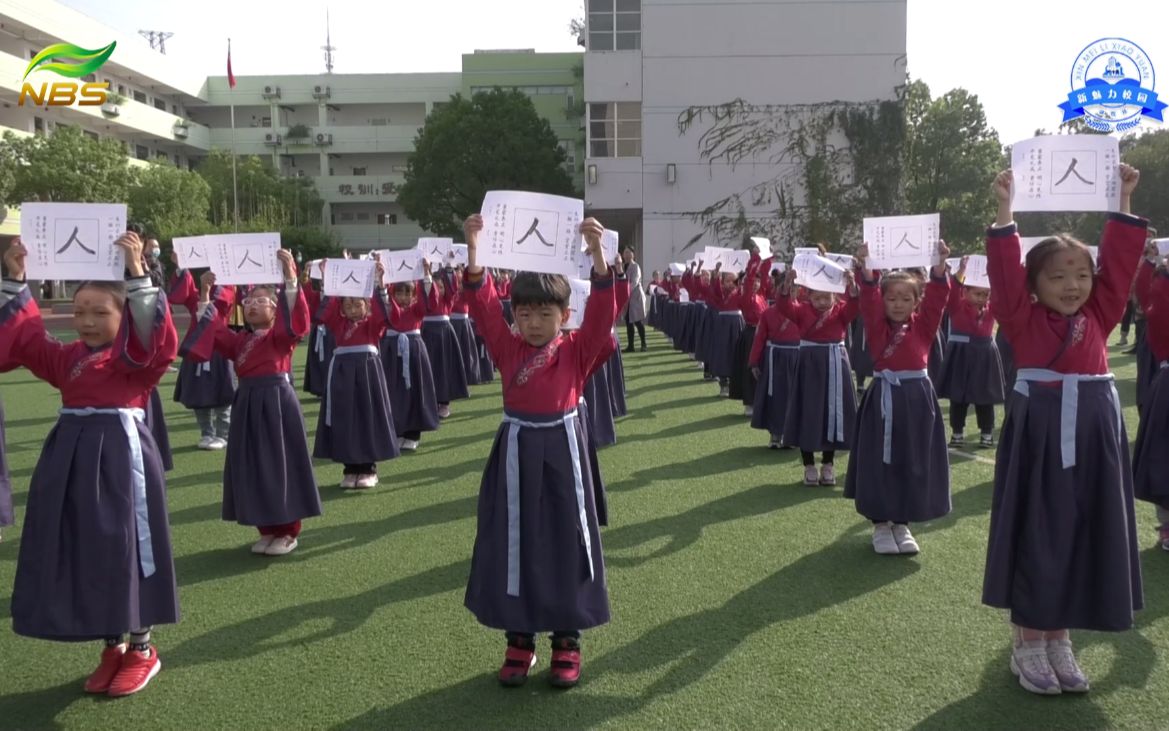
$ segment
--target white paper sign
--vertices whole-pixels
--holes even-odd
[[[453,239],[447,238],[419,238],[417,243],[416,248],[427,261],[435,268],[439,268],[444,266],[448,263],[448,259],[453,243]]]
[[[816,247],[795,247],[793,251],[793,257],[802,254],[820,255],[820,250]]]
[[[1159,256],[1164,257],[1169,255],[1169,238],[1161,238],[1153,240],[1153,242],[1157,247]]]
[[[385,284],[423,280],[425,274],[422,263],[424,260],[419,250],[415,249],[407,250],[384,250],[379,252],[385,275]]]
[[[466,244],[455,243],[451,245],[451,250],[447,261],[454,267],[463,266],[467,266],[469,262],[468,255],[468,248]]]
[[[326,296],[349,297],[368,299],[373,295],[376,284],[375,268],[377,263],[371,259],[327,259],[323,283],[323,291]]]
[[[182,269],[188,269],[205,268],[210,266],[206,248],[209,237],[205,236],[195,237],[177,237],[173,239],[172,244],[177,260],[177,266]]]
[[[1041,242],[1052,236],[1042,236],[1040,237],[1020,237],[1021,261],[1025,266],[1028,252]],[[1088,246],[1094,264],[1098,263],[1098,252],[1099,250],[1097,246]]]
[[[679,302],[690,302],[690,296],[688,290],[684,288],[679,288]]]
[[[311,261],[307,264],[310,279],[321,280],[323,276],[320,270],[320,265],[323,260],[318,259]]]
[[[843,254],[829,253],[824,256],[831,261],[846,269],[852,269],[854,266],[854,256]]]
[[[723,266],[722,271],[726,272],[739,273],[745,272],[750,259],[750,252],[746,251],[733,251],[727,259]]]
[[[959,269],[961,264],[961,258],[946,258],[946,263],[949,267],[952,273],[956,273]]]
[[[569,306],[570,311],[568,320],[564,328],[569,329],[579,329],[583,323],[584,313],[591,290],[591,280],[571,278],[569,280],[571,291]]]
[[[617,231],[607,229],[603,231],[601,242],[605,261],[610,264],[614,261],[619,252],[619,235]]]
[[[484,228],[480,234],[477,254],[478,264],[487,267],[495,267],[524,271],[575,276],[582,239],[580,228],[583,217],[583,201],[564,197],[515,191],[489,191],[485,196],[482,208]]]
[[[28,202],[21,205],[21,240],[27,249],[26,274],[28,279],[120,281],[124,279],[124,251],[113,244],[126,230],[127,207],[123,204],[96,204]]]
[[[725,267],[727,263],[727,258],[734,253],[733,249],[719,247],[707,246],[704,251],[701,257],[705,269],[712,270],[720,263]]]
[[[1014,211],[1119,211],[1120,191],[1118,138],[1107,135],[1048,135],[1026,139],[1012,146],[1012,168],[1014,175],[1014,191],[1012,206]]]
[[[672,263],[668,265],[668,271],[671,276],[680,276],[685,273],[686,270],[684,265],[680,263]]]
[[[773,261],[769,272],[773,274],[777,272],[782,273],[786,272],[787,267],[785,263],[780,261]]]
[[[751,241],[756,245],[760,258],[765,259],[769,258],[772,254],[771,243],[769,239],[762,237],[751,237]]]
[[[796,283],[813,290],[824,292],[843,293],[846,288],[844,268],[817,254],[803,253],[796,256],[792,266],[797,273]]]
[[[930,267],[940,261],[937,251],[940,229],[940,214],[934,213],[922,215],[865,218],[863,224],[863,234],[870,253],[865,265],[870,269],[888,269]]]
[[[216,274],[216,283],[221,285],[278,284],[284,280],[283,269],[276,254],[280,247],[280,233],[227,234],[207,237],[206,247],[211,269]]]
[[[987,271],[987,257],[983,255],[971,255],[967,257],[967,263],[963,283],[966,286],[985,288],[989,289],[991,286]]]

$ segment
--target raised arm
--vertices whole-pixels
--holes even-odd
[[[463,286],[471,295],[468,302],[470,314],[477,326],[492,359],[497,363],[503,364],[509,362],[511,354],[522,342],[511,330],[503,314],[503,309],[492,278],[477,262],[477,238],[483,227],[483,220],[481,214],[473,214],[464,221],[464,233],[468,251],[468,262],[463,279]]]
[[[1012,171],[1006,170],[997,175],[992,188],[998,202],[998,212],[995,223],[988,231],[986,244],[987,272],[992,291],[997,294],[990,302],[991,311],[1007,334],[1019,333],[1028,322],[1032,308],[1025,268],[1022,262],[1021,246],[1016,226],[1012,220],[1011,197],[1013,193],[1014,181]]]
[[[193,319],[198,305],[199,295],[198,288],[189,270],[179,268],[171,278],[169,289],[166,295],[170,305],[186,307]]]
[[[762,362],[762,355],[770,337],[769,333],[770,327],[768,318],[764,316],[760,318],[758,326],[753,340],[751,349],[748,360],[748,365],[752,367],[759,367]]]
[[[943,276],[932,276],[926,286],[922,302],[916,316],[920,332],[931,338],[935,337],[937,333],[946,310],[947,303],[951,298],[952,284],[949,277]]]

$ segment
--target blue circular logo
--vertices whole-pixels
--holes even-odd
[[[1155,92],[1155,72],[1151,61],[1140,46],[1124,38],[1102,38],[1088,45],[1077,56],[1070,74],[1071,91],[1059,106],[1064,112],[1063,123],[1083,116],[1088,127],[1105,132],[1122,131],[1138,126],[1144,116],[1161,122],[1166,103],[1159,101]]]

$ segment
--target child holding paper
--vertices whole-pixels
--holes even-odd
[[[942,374],[938,384],[938,396],[950,399],[951,447],[961,447],[965,444],[964,431],[969,405],[974,404],[980,436],[979,447],[992,448],[995,423],[995,405],[1005,401],[1002,365],[993,335],[996,320],[988,304],[991,293],[990,288],[965,285],[965,276],[970,256],[962,257],[957,273],[952,280],[948,308],[951,330],[947,343]]]
[[[230,409],[234,394],[234,379],[229,362],[216,353],[210,361],[199,363],[185,358],[178,372],[173,399],[194,412],[201,434],[197,447],[203,450],[218,450],[226,447],[230,423]],[[191,318],[185,339],[197,340],[201,334],[198,330],[200,322],[196,315],[199,302],[199,290],[190,271],[186,269],[178,269],[172,278],[167,298],[171,304],[186,306]],[[211,293],[212,300],[221,318],[226,318],[235,302],[235,288],[231,286],[216,286]],[[176,266],[178,255],[172,252]]]
[[[1098,271],[1086,246],[1068,236],[1048,237],[1031,250],[1021,265],[1020,241],[1012,217],[1013,173],[1000,172],[993,185],[999,212],[987,239],[988,273],[993,293],[990,305],[1014,347],[1019,371],[998,447],[983,598],[989,606],[1009,609],[1015,635],[1009,666],[1024,688],[1039,695],[1087,691],[1090,683],[1076,661],[1069,635],[1069,627],[1111,632],[1131,629],[1134,611],[1143,604],[1128,446],[1118,396],[1108,368],[1106,338],[1121,318],[1145,240],[1145,220],[1129,215],[1131,195],[1139,179],[1139,172],[1123,163],[1119,168],[1120,212],[1111,214],[1103,232]]]
[[[785,419],[789,402],[795,393],[801,335],[799,327],[782,313],[777,305],[773,304],[764,311],[754,338],[749,362],[759,383],[756,389],[751,424],[752,428],[768,430],[770,436],[769,449],[781,449]]]
[[[277,250],[285,281],[282,286],[255,285],[242,301],[250,331],[234,332],[211,304],[211,290],[215,283],[215,274],[207,271],[201,279],[201,338],[183,344],[184,357],[206,362],[216,351],[232,362],[240,382],[235,395],[223,479],[223,519],[258,528],[261,537],[251,548],[252,553],[279,556],[292,552],[297,547],[303,519],[321,515],[321,507],[312,467],[300,405],[288,377],[292,354],[298,342],[310,329],[308,305],[297,282],[295,266],[288,250]]]
[[[461,362],[467,385],[477,385],[484,382],[479,373],[479,361],[475,338],[469,314],[469,307],[462,289],[462,269],[447,266],[441,270],[444,291],[450,295],[450,322],[460,346]]]
[[[851,270],[844,271],[846,294],[840,297],[831,292],[810,289],[807,303],[790,297],[797,274],[794,266],[787,269],[784,282],[775,305],[781,314],[797,324],[801,337],[794,392],[785,419],[783,443],[800,448],[804,467],[804,485],[835,486],[834,456],[836,451],[850,449],[856,415],[856,401],[848,355],[843,343],[844,333],[860,310]],[[814,454],[821,451],[821,467],[817,474]]]
[[[3,255],[8,274],[0,293],[0,371],[22,366],[61,391],[63,409],[45,444],[32,477],[16,569],[11,608],[13,629],[19,635],[64,642],[103,641],[100,663],[84,684],[85,692],[119,697],[139,692],[162,667],[151,639],[152,626],[178,622],[179,609],[169,530],[164,471],[154,437],[144,422],[148,396],[175,358],[178,340],[166,302],[147,276],[141,258],[142,240],[130,231],[114,242],[124,252],[128,282],[83,282],[74,294],[74,322],[79,338],[68,345],[55,340],[46,331],[35,301],[24,283],[26,248],[17,238]]]
[[[378,484],[377,463],[396,458],[400,454],[382,362],[378,345],[389,323],[388,304],[383,286],[384,272],[382,262],[375,261],[376,294],[369,300],[356,297],[333,297],[322,318],[336,344],[328,370],[326,391],[318,420],[313,456],[318,459],[328,459],[344,464],[341,487],[345,489],[368,489]]]
[[[426,314],[426,303],[415,295],[424,288],[421,282],[397,282],[392,285],[392,293],[388,303],[390,310],[390,329],[386,330],[381,342],[381,355],[399,449],[412,452],[418,448],[422,432],[438,430],[439,419],[433,372],[426,344],[422,336],[421,324]]]
[[[536,662],[534,634],[552,631],[551,683],[559,688],[575,686],[580,677],[580,630],[608,623],[609,609],[595,492],[584,487],[594,485],[583,425],[577,410],[586,378],[610,345],[617,312],[612,277],[603,255],[601,224],[589,217],[580,226],[593,261],[592,288],[580,329],[565,337],[559,330],[568,321],[569,283],[560,275],[521,273],[514,280],[512,298],[518,333],[508,328],[492,282],[477,264],[476,245],[484,220],[476,213],[464,223],[469,259],[464,285],[472,293],[471,308],[501,374],[505,412],[480,488],[477,533],[465,603],[483,625],[507,632],[505,660],[498,677],[505,686],[523,685]]]
[[[430,263],[423,258],[422,265],[425,273],[423,301],[427,310],[422,325],[422,333],[431,361],[440,418],[450,417],[450,401],[468,398],[469,394],[466,371],[463,362],[462,346],[452,325],[450,316],[456,292],[445,290],[442,282],[432,278]]]
[[[1146,393],[1145,402],[1141,413],[1133,459],[1134,497],[1155,504],[1158,524],[1158,546],[1169,552],[1169,451],[1166,447],[1169,443],[1169,271],[1154,242],[1146,247],[1146,258],[1139,270],[1135,285],[1135,293],[1146,323],[1144,334],[1149,349],[1160,364]]]
[[[770,269],[772,258],[760,259],[759,252],[753,241],[748,239],[750,254],[747,266],[741,277],[737,295],[744,320],[744,326],[733,349],[732,371],[729,383],[729,397],[743,403],[745,417],[752,418],[757,384],[757,378],[748,363],[762,312],[768,307],[758,288],[759,280],[765,278]]]
[[[873,523],[872,545],[878,555],[917,554],[920,548],[909,529],[909,523],[933,520],[951,512],[948,454],[941,410],[927,371],[929,354],[948,299],[949,285],[944,261],[935,267],[923,294],[921,280],[906,271],[887,272],[877,280],[878,273],[867,269],[868,247],[861,247],[855,262],[861,273],[861,307],[866,337],[874,363],[874,380],[861,400],[857,418],[857,428],[843,496],[854,499],[856,510]],[[939,240],[938,248],[943,257],[950,250]]]
[[[308,275],[302,288],[311,316],[311,325],[305,364],[303,390],[320,398],[324,396],[327,383],[327,370],[335,345],[332,334],[322,320],[331,298],[323,294],[318,281]],[[319,272],[324,259],[313,263]]]

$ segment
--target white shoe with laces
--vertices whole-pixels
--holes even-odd
[[[340,486],[344,489],[352,489],[356,487],[356,482],[357,478],[356,475],[348,474],[343,476]]]
[[[890,523],[886,522],[874,525],[872,544],[875,552],[882,555],[896,555],[900,554],[900,550],[894,537]]]
[[[804,485],[811,486],[819,485],[819,475],[815,465],[805,465]]]
[[[377,485],[379,480],[377,474],[368,474],[366,475],[362,475],[356,478],[355,485],[356,489],[366,489],[371,488]]]
[[[399,449],[403,451],[416,451],[419,446],[419,441],[408,439],[401,439],[399,442]]]
[[[265,552],[266,555],[273,556],[285,555],[292,552],[298,545],[298,540],[290,536],[276,536],[273,540]]]
[[[197,448],[201,450],[210,450],[214,448],[212,445],[216,437],[208,436],[204,436],[200,438],[197,444]]]
[[[275,537],[270,535],[264,535],[252,545],[251,552],[255,554],[265,554]]]
[[[901,554],[913,555],[919,553],[920,549],[915,539],[911,533],[907,525],[901,524],[894,524],[892,527],[892,534]]]
[[[220,437],[213,437],[208,448],[208,449],[213,450],[222,450],[226,448],[227,444],[227,440]]]
[[[1046,647],[1047,658],[1059,682],[1062,692],[1079,693],[1089,692],[1089,681],[1076,660],[1070,638],[1061,640],[1048,640]]]
[[[1020,685],[1030,692],[1045,695],[1061,694],[1061,685],[1049,660],[1045,640],[1023,641],[1013,649],[1010,661],[1010,669],[1019,679]]]

